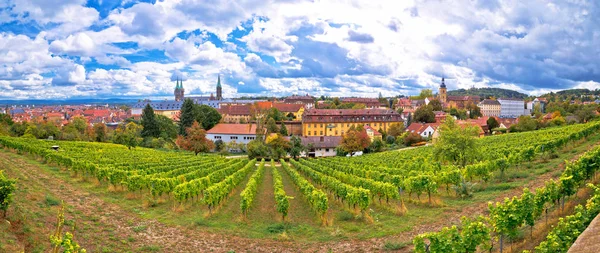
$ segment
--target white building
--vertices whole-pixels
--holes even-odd
[[[229,143],[234,142],[238,144],[246,144],[251,141],[256,139],[256,131],[257,127],[256,124],[229,124],[221,123],[216,125],[211,129],[207,131],[206,138],[214,142],[219,140],[225,143]]]
[[[501,108],[500,117],[505,118],[515,118],[524,115],[529,115],[528,111],[525,107],[525,105],[524,100],[520,99],[506,98],[497,99],[501,106]]]
[[[303,152],[302,156],[316,157],[327,157],[336,156],[336,147],[340,144],[342,140],[342,136],[308,136],[306,137],[301,137],[302,145],[306,147],[309,147],[308,154],[304,153]]]

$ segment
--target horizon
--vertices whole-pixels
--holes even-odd
[[[600,37],[593,35],[600,24],[600,5],[595,2],[572,3],[540,1],[515,4],[492,1],[476,2],[466,0],[449,2],[424,1],[414,2],[381,1],[375,4],[365,1],[337,1],[313,2],[300,0],[284,1],[235,1],[231,2],[182,0],[172,1],[92,1],[78,0],[60,1],[56,3],[9,1],[0,5],[1,42],[0,47],[0,99],[13,101],[32,100],[123,99],[172,98],[176,79],[182,79],[188,94],[207,95],[214,91],[218,74],[221,78],[224,97],[258,96],[284,96],[307,93],[314,96],[363,97],[417,95],[421,89],[432,89],[435,93],[443,76],[450,90],[487,87],[507,89],[533,96],[569,89],[600,89],[600,65],[595,56],[600,55]]]

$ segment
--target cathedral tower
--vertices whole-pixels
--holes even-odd
[[[179,80],[179,77],[176,82],[176,85],[174,93],[175,97],[175,101],[183,101],[184,99],[184,89],[182,85],[182,81]]]
[[[447,101],[447,89],[446,87],[444,78],[442,78],[442,81],[439,90],[439,99],[442,104],[445,104]]]
[[[218,100],[222,100],[222,88],[220,80],[220,76],[219,74],[218,79],[216,90],[216,99]]]

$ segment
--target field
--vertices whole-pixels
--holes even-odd
[[[460,217],[487,213],[488,201],[499,201],[505,197],[520,196],[525,186],[532,189],[544,186],[548,180],[558,178],[565,168],[564,160],[573,160],[598,144],[600,124],[590,123],[530,132],[486,137],[479,140],[480,152],[475,162],[462,168],[452,165],[434,162],[432,148],[428,147],[394,151],[349,158],[345,157],[270,162],[242,159],[229,159],[213,155],[195,155],[185,152],[165,151],[137,148],[129,150],[125,146],[103,143],[63,142],[1,137],[0,164],[7,174],[19,180],[14,204],[9,211],[7,220],[13,222],[0,226],[0,230],[9,232],[0,237],[0,248],[7,251],[24,248],[26,252],[45,252],[54,217],[61,200],[67,204],[67,218],[69,226],[84,247],[95,252],[173,252],[187,252],[202,247],[219,252],[231,250],[238,252],[249,248],[258,251],[354,251],[357,247],[366,252],[377,250],[409,250],[415,236],[424,232],[436,231],[445,226],[460,223]],[[461,190],[469,186],[472,196],[466,197]],[[576,200],[567,203],[567,213]],[[51,149],[52,145],[61,146],[57,152]],[[534,246],[523,244],[523,249]]]

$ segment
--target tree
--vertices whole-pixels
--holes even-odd
[[[433,111],[442,111],[442,106],[441,102],[437,99],[434,99],[430,101],[428,105],[431,106]]]
[[[420,107],[415,111],[414,116],[414,121],[425,123],[434,123],[435,121],[435,115],[433,111],[431,106],[426,105]]]
[[[514,125],[514,130],[518,132],[522,132],[531,131],[538,129],[539,125],[539,122],[535,119],[531,118],[530,116],[524,115],[525,116],[520,116],[518,119],[518,123],[511,126],[512,129]]]
[[[279,133],[284,136],[288,136],[288,134],[289,136],[288,131],[284,123],[282,121]]]
[[[476,118],[482,117],[481,109],[476,105],[473,103],[468,103],[467,108],[467,109],[469,113],[469,118],[474,119],[478,119]]]
[[[195,115],[195,110],[194,103],[191,99],[187,98],[189,99],[185,99],[183,103],[180,111],[179,122],[179,134],[185,136],[186,134],[186,129],[192,126],[193,123],[196,118]]]
[[[12,126],[14,123],[11,116],[7,114],[4,114],[0,113],[0,124],[4,124],[10,126]]]
[[[167,140],[172,140],[176,138],[177,138],[177,133],[178,131],[177,126],[172,120],[167,117],[163,115],[156,115],[156,121],[158,125],[159,131],[160,132],[159,137],[164,139]]]
[[[271,118],[270,117],[267,121],[266,130],[267,128],[267,134],[274,133],[278,133],[279,131],[279,130],[276,124],[275,119]]]
[[[269,155],[269,149],[261,140],[257,139],[250,141],[247,145],[247,151],[249,159],[260,158],[268,157]]]
[[[424,99],[429,97],[433,97],[433,91],[430,89],[422,89],[418,97],[416,98],[419,99]]]
[[[292,136],[290,139],[290,147],[288,151],[289,154],[295,159],[300,156],[302,152],[306,152],[306,147],[302,145],[302,142],[300,138],[296,136]]]
[[[74,117],[70,124],[72,124],[79,133],[79,134],[83,135],[84,134],[86,129],[87,129],[88,124],[85,118],[78,116],[79,117]]]
[[[18,122],[11,125],[10,130],[11,134],[18,137],[24,135],[27,128],[28,124],[29,123],[25,122],[20,123]]]
[[[396,123],[392,123],[389,127],[387,133],[388,136],[398,137],[404,133],[404,123],[402,122],[398,122]]]
[[[575,114],[578,118],[581,123],[585,123],[589,121],[595,117],[595,110],[590,106],[585,106],[580,109],[576,111],[575,110]]]
[[[287,150],[291,149],[290,148],[289,140],[288,142],[282,135],[276,133],[272,134],[271,134],[266,138],[265,143],[269,149],[270,158],[273,159],[278,160],[282,157],[285,157],[286,153],[286,149]]]
[[[155,138],[159,137],[160,131],[154,112],[153,108],[148,103],[143,110],[141,118],[141,124],[143,128],[142,132],[141,130],[141,135],[143,138],[148,137],[155,137]]]
[[[222,117],[220,113],[215,109],[207,105],[194,105],[194,113],[195,117],[194,117],[197,122],[201,124],[202,128],[206,130],[209,130],[219,123]]]
[[[362,131],[351,129],[344,134],[340,145],[342,149],[346,152],[351,154],[351,156],[356,152],[361,151],[367,148],[370,144],[370,140],[368,136],[365,131],[365,135],[361,134]]]
[[[215,147],[215,151],[219,152],[223,151],[225,147],[225,143],[221,140],[216,140],[214,143]]]
[[[438,161],[447,162],[451,162],[462,167],[466,166],[468,162],[475,160],[478,148],[476,139],[479,134],[479,132],[475,126],[459,126],[452,116],[447,116],[445,120],[438,129],[439,136],[435,142],[433,152],[434,156]]]
[[[97,142],[103,142],[106,140],[107,136],[107,128],[105,124],[103,123],[97,123],[93,125],[95,136],[94,140]]]
[[[487,121],[486,120],[487,127],[488,125],[488,130],[490,134],[492,133],[492,129],[499,127],[499,123],[498,122],[495,118],[496,117],[489,117]]]
[[[356,103],[358,104],[354,104],[351,109],[365,109],[366,107],[366,105],[362,103]]]
[[[384,144],[382,140],[380,139],[375,139],[369,146],[368,148],[369,152],[381,152],[384,146]]]
[[[7,178],[3,173],[4,172],[0,170],[0,208],[3,212],[3,217],[6,217],[6,214],[8,207],[12,200],[12,195],[16,188],[15,183],[16,185],[16,180]]]
[[[422,137],[422,136],[415,132],[411,132],[406,135],[403,140],[403,144],[406,146],[409,146],[416,143],[422,142],[424,141]]]
[[[117,144],[127,145],[128,149],[134,148],[140,145],[143,139],[141,137],[142,126],[132,122],[125,125],[123,123],[119,125],[115,131],[113,138],[113,142]]]
[[[211,141],[206,138],[206,132],[198,122],[194,122],[190,128],[186,129],[187,136],[179,136],[177,139],[177,145],[182,149],[194,152],[196,156],[199,152],[208,152],[215,148],[215,144]]]
[[[449,112],[449,114],[456,117],[457,119],[464,120],[467,118],[467,114],[466,110],[459,109],[455,108],[451,108]]]
[[[267,115],[267,119],[271,118],[277,122],[284,120],[284,114],[276,108],[275,107],[271,107],[267,112],[266,117]]]

